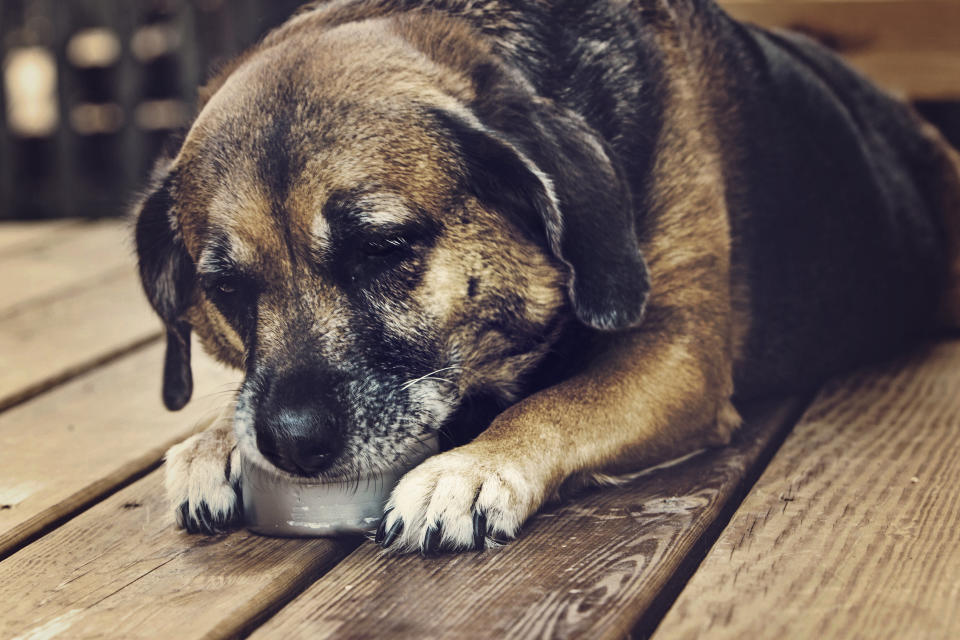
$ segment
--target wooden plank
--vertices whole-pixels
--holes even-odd
[[[750,426],[741,431],[734,446],[696,456],[674,467],[659,469],[622,487],[594,490],[532,518],[519,539],[498,550],[428,558],[416,556],[382,556],[371,542],[361,547],[254,633],[252,638],[389,638],[461,637],[494,639],[540,637],[575,638],[620,638],[629,632],[656,603],[657,597],[699,545],[752,470],[779,441],[797,412],[798,400],[765,406],[751,413]]]
[[[852,64],[878,84],[899,97],[914,100],[960,100],[960,54],[947,54],[936,52],[865,52],[848,55],[848,59]],[[960,20],[953,27],[960,32]]]
[[[951,0],[720,0],[719,4],[732,15],[738,19],[763,25],[795,29],[821,36],[829,46],[843,53],[872,50],[877,51],[925,51],[960,52],[960,40],[956,35],[960,17],[960,1]]]
[[[0,415],[0,558],[46,529],[156,465],[168,447],[192,432],[198,422],[213,415],[231,400],[227,392],[235,385],[239,374],[226,370],[203,354],[198,347],[194,349],[195,399],[181,413],[167,413],[160,400],[160,383],[163,353],[162,345],[157,344],[107,365]]]
[[[960,638],[960,398],[960,340],[936,345],[889,366],[848,376],[825,387],[769,465],[657,631],[655,638]]]
[[[342,557],[356,542],[318,539],[269,539],[242,532],[214,537],[192,536],[173,529],[173,521],[162,494],[162,470],[158,470],[0,563],[0,596],[5,606],[0,621],[0,637],[11,638],[174,638],[181,640],[236,637],[258,623]]]
[[[44,242],[51,238],[63,236],[66,231],[70,231],[72,227],[80,226],[79,222],[75,220],[59,220],[57,221],[28,221],[18,222],[4,221],[0,222],[0,255],[5,255],[10,252],[33,248],[39,242]]]
[[[811,35],[847,57],[851,64],[889,90],[914,99],[960,99],[960,37],[960,2],[953,0],[787,0],[773,2],[768,0],[720,0],[724,8],[736,18],[769,27],[781,27],[799,30]]]
[[[133,268],[125,267],[101,280],[72,290],[52,299],[37,302],[0,315],[0,410],[22,401],[60,382],[129,350],[159,338],[162,326],[148,306]]]
[[[0,313],[6,313],[21,306],[67,293],[82,283],[121,269],[130,269],[134,261],[132,248],[131,231],[123,221],[110,220],[87,223],[71,230],[68,237],[61,242],[32,246],[30,250],[0,257],[0,272],[5,276],[0,282]]]

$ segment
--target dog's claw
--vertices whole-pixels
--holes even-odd
[[[398,518],[385,533],[381,546],[385,548],[389,547],[397,538],[402,533],[404,525],[402,519]],[[383,522],[386,522],[386,517],[384,517]]]
[[[505,535],[500,534],[491,536],[492,542],[497,545],[506,545],[513,539]]]
[[[375,543],[382,544],[384,541],[386,533],[386,525],[387,519],[393,508],[386,510],[383,514],[375,534],[374,539]]]
[[[487,522],[486,513],[483,511],[474,511],[473,516],[473,548],[476,550],[483,550],[485,547],[485,543],[487,527]]]
[[[213,535],[217,533],[217,528],[214,524],[212,515],[208,506],[206,503],[201,503],[197,511],[198,523],[201,533],[208,535]]]
[[[240,526],[240,513],[234,510],[221,519],[216,519],[206,503],[202,503],[191,512],[188,502],[181,502],[179,509],[179,519],[185,531],[190,534],[217,535],[228,531],[233,528]]]
[[[180,521],[184,529],[189,533],[195,533],[196,531],[192,520],[189,515],[189,507],[188,502],[184,501],[180,505],[179,509]]]
[[[429,526],[425,532],[421,551],[422,555],[431,555],[437,552],[439,548],[442,535],[439,523],[435,523],[434,525]]]

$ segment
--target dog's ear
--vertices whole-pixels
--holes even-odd
[[[632,198],[619,169],[594,133],[581,121],[556,113],[524,108],[505,114],[509,107],[500,104],[500,116],[507,126],[491,126],[472,113],[434,112],[436,116],[452,134],[464,158],[467,184],[477,196],[543,239],[551,252],[569,268],[568,296],[575,315],[588,326],[603,330],[619,330],[641,324],[650,287],[647,267],[637,243]]]
[[[191,326],[184,316],[191,303],[196,276],[193,262],[184,245],[176,219],[173,215],[172,176],[163,169],[158,167],[152,189],[137,209],[135,239],[141,281],[149,302],[165,324],[167,341],[163,375],[162,397],[167,408],[173,411],[181,409],[189,400],[192,394],[192,374],[190,364],[190,342]]]

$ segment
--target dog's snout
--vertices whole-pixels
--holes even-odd
[[[271,426],[257,431],[257,445],[263,455],[279,468],[297,475],[314,476],[328,468],[336,456],[329,442],[319,441],[312,436],[304,433],[291,434],[290,429],[283,427]]]
[[[279,468],[297,475],[314,476],[329,468],[342,451],[344,439],[342,424],[343,414],[334,379],[318,371],[301,371],[287,375],[275,376],[258,407],[256,421],[257,446],[262,454]]]

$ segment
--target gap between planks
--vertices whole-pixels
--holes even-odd
[[[519,539],[497,550],[427,558],[416,556],[383,556],[375,545],[364,544],[252,634],[252,638],[358,638],[387,636],[394,638],[459,637],[500,639],[538,637],[569,638],[620,638],[630,633],[691,554],[695,554],[715,521],[781,440],[804,405],[803,399],[790,399],[753,407],[746,425],[730,447],[707,452],[677,465],[656,470],[621,487],[590,490],[535,516],[524,528]]]
[[[18,253],[31,250],[43,244],[47,244],[62,237],[73,233],[74,229],[84,224],[84,220],[76,219],[61,219],[57,220],[19,221],[0,221],[0,257],[6,257]]]
[[[239,375],[216,364],[198,348],[194,350],[195,399],[181,412],[169,413],[160,402],[160,384],[164,346],[158,343],[94,370],[32,400],[0,414],[0,558],[7,555],[156,466],[168,447],[191,434],[230,402],[224,393],[237,385]]]
[[[150,310],[142,293],[132,260],[118,234],[122,229],[119,223],[111,222],[94,225],[78,224],[52,228],[63,232],[43,247],[54,255],[57,267],[26,281],[19,278],[9,278],[0,285],[0,411],[16,405],[57,385],[159,339],[161,326]],[[73,279],[69,267],[70,261],[79,262],[103,261],[103,270],[89,273],[80,280]],[[9,306],[10,296],[31,283],[40,284],[44,294],[32,292],[29,302]],[[36,257],[15,256],[15,260],[0,260],[0,266],[7,268],[16,263],[26,270]],[[62,253],[58,250],[70,242],[91,251],[95,246],[100,249],[87,255],[75,246],[72,251]],[[7,227],[0,225],[0,238]]]
[[[174,528],[172,514],[163,492],[162,470],[158,470],[119,492],[0,563],[0,598],[5,603],[0,622],[0,637],[25,639],[41,636],[47,629],[68,638],[176,638],[183,640],[206,638],[231,638],[241,636],[305,588],[358,544],[359,540],[299,539],[264,538],[245,532],[210,537],[187,534]]]
[[[17,241],[0,245],[0,266],[33,273],[28,283],[10,280],[1,297],[7,304],[0,313],[0,341],[9,342],[0,352],[6,360],[0,372],[0,401],[7,406],[22,403],[0,415],[0,557],[10,556],[0,566],[0,573],[17,565],[19,558],[47,548],[46,558],[58,567],[80,557],[79,573],[91,564],[90,558],[106,557],[98,545],[104,522],[88,527],[96,554],[55,541],[98,518],[95,514],[122,499],[124,512],[146,506],[165,533],[183,550],[96,599],[89,607],[97,612],[109,611],[110,603],[166,570],[182,570],[181,556],[201,556],[212,540],[174,533],[156,469],[166,448],[195,431],[191,426],[212,404],[225,404],[213,392],[226,380],[234,382],[237,374],[224,372],[195,348],[196,400],[181,414],[168,414],[158,402],[163,346],[139,347],[155,341],[160,333],[142,295],[116,224],[36,226]],[[263,569],[268,580],[248,590],[247,606],[230,611],[237,590],[223,590],[223,617],[208,629],[212,637],[239,635],[303,589],[323,568],[347,552],[352,543],[262,541],[254,538],[248,542],[251,557],[274,548],[287,550]],[[80,615],[90,613],[75,604],[45,621],[32,616],[44,607],[25,612],[26,636],[74,633],[85,628]],[[143,529],[142,512],[139,518],[117,518],[106,516],[110,524],[120,521],[121,546]],[[135,552],[128,547],[112,558],[120,567],[121,578]],[[192,616],[171,616],[168,622],[197,628]],[[147,485],[150,498],[140,501],[127,499]],[[314,553],[287,553],[290,547],[314,547]],[[36,577],[32,560],[28,571],[12,570],[18,576]],[[118,626],[109,624],[90,628],[90,636]],[[57,593],[78,579],[74,576],[54,586]],[[139,544],[139,552],[154,555],[162,550]],[[170,598],[180,599],[174,573]],[[47,391],[27,403],[25,397]],[[151,627],[145,634],[151,638],[158,629]],[[164,608],[161,614],[173,614],[174,608]],[[197,579],[213,579],[206,571]]]
[[[0,273],[13,274],[0,282],[0,312],[4,313],[62,294],[68,293],[76,287],[121,267],[133,267],[132,231],[123,220],[88,221],[82,225],[51,229],[51,236],[45,241],[38,241],[27,250],[6,255],[0,252]],[[4,226],[0,225],[0,235]]]
[[[931,346],[882,368],[861,371],[827,384],[791,433],[663,621],[654,638],[807,638],[811,637],[918,638],[960,638],[960,434],[960,339]]]

